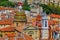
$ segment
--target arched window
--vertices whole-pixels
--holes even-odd
[[[34,32],[33,31],[29,31],[28,34],[34,34]]]

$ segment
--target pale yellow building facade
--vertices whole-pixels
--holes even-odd
[[[29,26],[25,28],[24,28],[23,32],[29,35],[35,40],[39,40],[40,36],[40,29],[39,31],[38,27],[33,26]]]

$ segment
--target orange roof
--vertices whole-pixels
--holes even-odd
[[[60,18],[60,15],[55,14],[51,14],[50,17],[56,18]]]
[[[0,6],[0,10],[14,10],[14,8],[6,7],[4,7]]]
[[[26,34],[23,34],[25,38],[25,40],[32,40],[34,39],[30,36]],[[7,36],[10,37],[14,37],[15,35],[15,33],[8,33]],[[22,38],[17,38],[17,40],[24,40],[24,38],[20,37]],[[11,38],[11,40],[12,40],[12,39]]]
[[[40,27],[43,25],[41,23],[37,23],[37,26]]]
[[[8,38],[9,37],[13,37],[17,35],[14,33],[7,33]]]
[[[36,19],[37,21],[41,20],[41,16],[39,15],[37,15]]]
[[[51,25],[59,23],[57,22],[59,21],[52,20],[48,20],[48,24]]]
[[[14,27],[4,27],[6,28],[1,28],[0,31],[14,31]]]
[[[12,19],[7,19],[3,20],[0,20],[0,25],[2,25],[7,24],[5,25],[9,24],[9,25],[13,23]]]

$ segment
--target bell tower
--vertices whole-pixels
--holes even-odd
[[[48,24],[48,18],[46,12],[43,12],[43,11],[42,7],[40,13],[41,11],[40,15],[42,16],[41,24],[42,22],[41,34],[41,40],[48,40],[49,34],[49,32],[48,27],[49,29]]]

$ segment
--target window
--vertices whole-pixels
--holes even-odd
[[[34,34],[34,32],[33,31],[29,31],[28,34]]]
[[[10,18],[9,14],[8,17],[9,18]]]
[[[31,37],[33,36],[31,35],[30,35]]]
[[[9,18],[9,15],[4,16],[7,18]]]
[[[16,26],[18,26],[18,23],[16,23]]]
[[[53,36],[55,40],[56,39],[58,34],[57,32],[53,32]]]
[[[45,27],[47,27],[47,21],[45,21]]]

